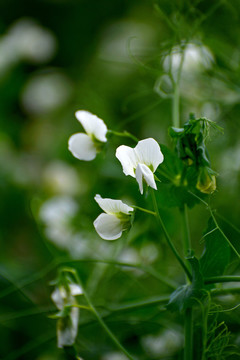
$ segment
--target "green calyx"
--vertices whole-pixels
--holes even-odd
[[[129,215],[125,213],[120,212],[115,214],[114,214],[121,222],[123,226],[123,230],[126,230],[130,228],[132,223],[131,218],[132,217],[130,213]]]
[[[98,153],[102,151],[104,147],[105,143],[100,141],[92,134],[91,133],[90,137],[93,142],[97,152]]]

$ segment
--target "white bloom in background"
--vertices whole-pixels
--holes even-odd
[[[48,239],[52,241],[58,246],[64,249],[68,249],[72,244],[72,240],[74,233],[71,223],[78,211],[79,207],[76,201],[70,196],[63,195],[61,196],[55,196],[45,201],[40,208],[39,213],[39,217],[45,226],[44,230],[46,235]]]
[[[38,24],[34,19],[22,18],[13,23],[5,34],[0,37],[0,76],[4,74],[20,61],[27,61],[31,63],[38,64],[45,63],[53,57],[56,51],[57,46],[57,42],[56,38],[52,32]]]
[[[107,198],[103,199],[100,195],[96,195],[94,199],[95,199],[98,204],[102,209],[105,213],[100,214],[94,222],[94,226],[99,236],[106,240],[114,240],[121,237],[123,231],[129,229],[131,225],[131,214],[134,210],[133,208],[125,204],[120,200],[115,200]]]
[[[212,53],[207,47],[200,44],[199,45],[191,43],[185,45],[184,52],[184,58],[182,66],[182,70],[185,76],[188,76],[194,73],[198,72],[202,70],[211,68],[214,62],[214,58]],[[167,72],[171,72],[174,78],[177,79],[177,74],[180,66],[183,50],[178,46],[173,48],[170,54],[165,57],[163,64],[164,70]]]
[[[129,175],[136,178],[138,183],[141,194],[143,194],[143,181],[149,186],[156,190],[157,188],[154,178],[154,173],[157,168],[159,164],[163,162],[164,158],[159,145],[153,138],[147,138],[149,139],[142,140],[138,142],[137,147],[133,148],[123,145],[117,148],[116,152],[116,156],[122,165],[124,174]]]
[[[103,120],[94,115],[87,111],[81,110],[75,113],[77,120],[81,123],[83,127],[87,134],[82,133],[78,133],[74,134],[69,138],[68,147],[71,152],[73,156],[81,160],[89,161],[95,159],[96,155],[102,148],[104,143],[107,142],[106,133],[107,135],[107,128]]]
[[[171,329],[173,330],[166,329],[156,335],[149,335],[142,338],[141,341],[142,345],[146,352],[148,354],[155,358],[159,358],[159,357],[163,358],[174,355],[174,354],[182,348],[184,342],[184,338],[182,333],[183,332],[176,329]]]
[[[21,94],[21,102],[23,106],[25,111],[31,114],[37,115],[41,115],[46,114],[60,107],[65,105],[68,101],[72,93],[72,83],[68,77],[64,74],[60,72],[56,69],[51,68],[51,71],[32,75],[26,82]]]
[[[62,312],[64,308],[69,307],[69,311],[64,315],[58,319],[57,327],[57,331],[58,347],[61,348],[65,346],[70,346],[74,344],[77,335],[78,329],[79,310],[76,306],[77,302],[74,297],[78,295],[82,295],[83,292],[80,286],[76,284],[69,284],[68,287],[62,286],[57,287],[52,294],[51,297],[56,306]]]

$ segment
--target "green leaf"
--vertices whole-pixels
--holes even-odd
[[[157,177],[162,181],[158,185],[158,197],[159,205],[165,207],[171,208],[172,207],[182,207],[186,203],[189,207],[193,207],[199,200],[188,193],[189,188],[194,192],[196,190],[195,185],[197,181],[197,175],[196,171],[192,168],[187,169],[185,176],[187,184],[183,183],[184,182],[182,174],[184,173],[184,164],[182,160],[178,158],[177,154],[168,148],[164,145],[160,145],[162,152],[164,156],[164,160],[156,172]],[[189,185],[193,183],[193,187]],[[199,192],[199,197],[201,194]]]
[[[196,299],[201,300],[206,293],[204,289],[203,277],[200,269],[199,260],[195,257],[191,257],[187,259],[192,267],[192,283],[188,285],[181,286],[171,294],[169,302],[167,306],[169,310],[182,312],[188,308],[192,307],[196,303]]]
[[[183,170],[183,163],[178,157],[176,153],[171,150],[166,146],[162,144],[160,146],[162,152],[164,156],[164,160],[162,164],[159,166],[156,173],[160,180],[167,183],[171,182],[172,183],[179,184],[180,177]]]
[[[201,257],[200,262],[201,270],[204,276],[218,276],[223,274],[225,269],[229,263],[230,259],[230,247],[224,237],[220,231],[216,226],[213,221],[212,216],[209,220],[207,229],[204,234],[205,246],[203,253]]]
[[[158,187],[157,200],[160,207],[170,208],[175,207],[177,207],[182,208],[185,203],[186,203],[189,208],[192,208],[195,204],[200,203],[198,199],[193,197],[188,191],[188,188],[183,186],[177,186],[170,184],[158,183]]]

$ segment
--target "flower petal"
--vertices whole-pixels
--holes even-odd
[[[70,284],[69,286],[71,295],[73,296],[82,295],[83,293],[83,291],[81,287],[77,284]]]
[[[100,237],[106,240],[114,240],[120,237],[121,237],[123,229],[123,225],[120,219],[113,215],[102,213],[97,218],[94,222],[95,231],[96,230]]]
[[[156,190],[157,190],[157,187],[154,178],[153,172],[144,164],[138,164],[136,170],[136,179],[139,185],[139,188],[142,195],[143,193],[143,180],[151,187]]]
[[[64,287],[56,287],[56,288],[51,295],[51,298],[55,304],[58,309],[61,310],[64,308],[65,300],[67,296],[66,289],[65,291]]]
[[[108,214],[112,215],[120,213],[124,213],[125,214],[130,215],[130,212],[134,211],[134,209],[121,201],[122,200],[115,200],[108,198],[102,198],[98,193],[94,198],[95,200],[101,208],[103,210]]]
[[[74,157],[75,157],[80,160],[83,160],[88,161],[93,160],[96,156],[97,151],[93,142],[89,136],[83,133],[78,133],[73,135],[69,138],[68,147],[69,151],[70,150]]]
[[[58,320],[57,327],[57,329],[58,347],[61,348],[65,346],[70,346],[74,344],[77,335],[78,329],[79,309],[77,308],[72,307],[70,313],[70,315],[62,318]]]
[[[140,163],[144,164],[148,166],[152,165],[153,167],[153,172],[156,170],[160,163],[162,163],[164,158],[159,145],[153,138],[148,138],[138,142],[138,143],[134,150],[138,159],[138,163]]]
[[[77,119],[82,125],[88,135],[94,135],[95,138],[102,142],[106,142],[107,140],[106,136],[107,132],[107,128],[105,124],[102,119],[101,119],[87,111],[81,110],[80,110],[75,113],[75,115]]]
[[[121,162],[123,169],[124,174],[127,175],[131,175],[129,176],[135,177],[135,173],[134,171],[136,168],[138,161],[134,149],[130,147],[123,145],[119,146],[116,151],[116,156],[119,161]]]

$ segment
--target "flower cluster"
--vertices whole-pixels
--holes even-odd
[[[157,191],[154,173],[159,165],[163,162],[164,158],[159,145],[154,139],[150,138],[139,141],[135,148],[122,145],[116,149],[116,156],[122,166],[124,174],[134,177],[139,185],[140,193],[143,194],[144,186],[149,186]],[[75,115],[78,120],[82,125],[87,134],[78,133],[71,136],[69,140],[69,149],[76,158],[87,161],[95,158],[98,152],[102,150],[104,144],[107,140],[106,136],[108,131],[106,126],[102,119],[86,111],[77,111]],[[114,240],[120,237],[123,231],[128,230],[131,225],[131,219],[134,209],[121,201],[107,198],[103,199],[100,195],[96,195],[95,200],[105,213],[100,214],[94,222],[94,226],[99,236],[106,240]]]

